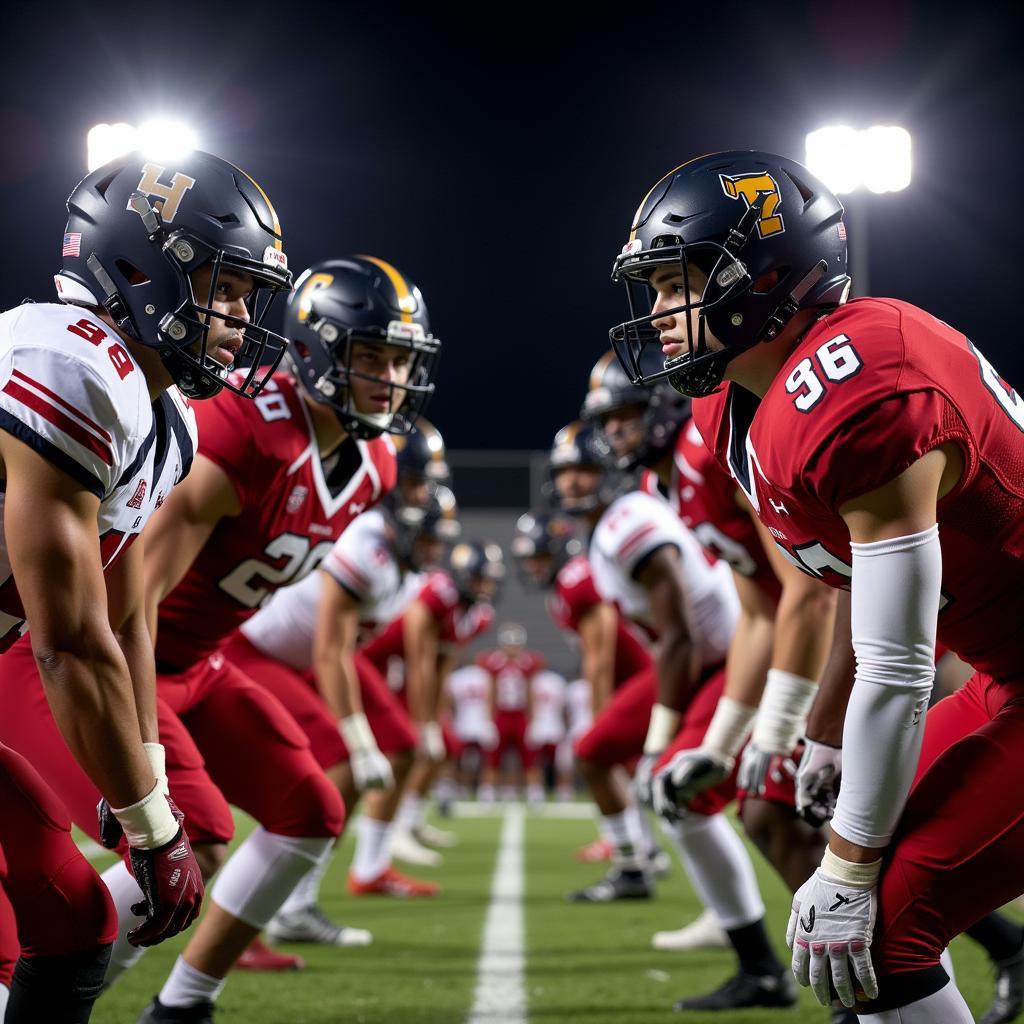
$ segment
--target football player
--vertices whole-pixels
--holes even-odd
[[[125,839],[138,914],[128,942],[150,946],[186,927],[197,914],[203,890],[201,874],[168,791],[153,682],[153,655],[142,603],[142,528],[190,466],[195,448],[195,421],[188,402],[228,389],[252,398],[266,379],[260,360],[276,365],[286,342],[262,326],[256,297],[270,297],[291,285],[277,218],[263,191],[244,172],[209,154],[196,152],[167,164],[129,154],[89,174],[71,193],[57,291],[63,305],[25,304],[0,316],[0,459],[3,475],[2,634],[3,737],[29,758],[0,747],[4,813],[0,840],[5,888],[17,914],[22,956],[15,971],[7,1021],[86,1021],[100,989],[117,924],[109,894],[71,841],[69,813],[94,837],[112,846]],[[226,379],[231,365],[245,367],[238,379]],[[100,793],[104,798],[99,829],[95,809]],[[29,763],[45,766],[49,786]]]
[[[583,413],[601,424],[613,453],[623,467],[647,466],[648,484],[667,494],[674,510],[707,549],[730,565],[742,609],[728,655],[726,687],[707,734],[698,749],[678,751],[659,776],[654,792],[655,804],[663,813],[728,776],[742,747],[743,756],[738,780],[741,816],[748,834],[794,893],[818,865],[824,843],[820,832],[797,818],[793,785],[794,751],[833,637],[834,594],[825,584],[804,574],[784,560],[772,540],[759,537],[758,522],[732,480],[715,461],[690,418],[689,401],[663,381],[649,388],[632,385],[610,351],[595,365]],[[742,992],[718,993],[721,1003],[742,1003]],[[757,719],[750,742],[743,747],[756,711]],[[661,932],[658,944],[671,947],[670,937]]]
[[[627,895],[650,895],[637,833],[611,783],[610,766],[641,754],[636,771],[636,791],[648,803],[651,773],[674,741],[679,750],[697,745],[704,736],[724,686],[724,660],[739,613],[738,599],[726,563],[709,561],[695,538],[663,500],[640,491],[627,491],[607,468],[612,456],[594,426],[577,422],[559,431],[552,450],[551,467],[561,506],[591,527],[589,557],[598,591],[651,634],[659,644],[657,666],[620,687],[576,747],[581,766],[603,814],[623,819],[615,828],[618,863],[605,879],[569,899],[592,902]],[[746,1006],[790,1006],[797,1000],[791,980],[775,956],[764,928],[764,908],[746,849],[721,812],[736,794],[733,777],[693,797],[673,833],[696,891],[724,928],[738,958],[740,976],[749,980]],[[682,1003],[676,1009],[701,1009]]]
[[[147,538],[147,601],[154,626],[160,695],[184,719],[211,776],[231,802],[248,812],[260,823],[221,870],[207,912],[142,1021],[208,1021],[230,966],[270,919],[303,875],[329,856],[345,816],[341,798],[312,753],[308,739],[282,705],[223,656],[222,643],[275,589],[304,579],[320,562],[347,525],[391,490],[395,480],[394,447],[385,435],[407,433],[432,390],[429,374],[438,349],[420,292],[393,265],[374,257],[354,257],[318,263],[302,274],[286,308],[285,333],[291,341],[289,371],[272,376],[255,402],[242,405],[230,394],[202,406],[199,451],[186,487],[177,489],[154,520]],[[212,867],[223,854],[224,834],[219,824],[201,834]]]
[[[638,350],[647,342],[660,343],[672,385],[697,398],[694,416],[705,441],[743,489],[765,527],[795,565],[837,587],[847,588],[856,675],[850,691],[823,689],[818,699],[839,706],[848,698],[843,735],[843,782],[823,863],[795,895],[788,933],[795,975],[826,1004],[833,989],[868,1022],[971,1021],[969,1010],[938,960],[951,938],[1024,889],[1020,758],[1014,753],[1024,731],[1020,692],[1024,587],[1024,476],[1018,456],[1024,405],[976,346],[952,328],[908,303],[890,299],[846,300],[849,284],[842,205],[806,168],[785,158],[761,152],[731,152],[699,158],[666,175],[641,203],[614,275],[654,297],[652,306],[611,332],[636,380]],[[928,711],[937,638],[977,671],[963,688]]]
[[[533,716],[533,677],[547,665],[540,653],[526,649],[527,631],[518,623],[504,623],[497,631],[498,649],[479,653],[474,660],[477,665],[490,674],[490,715],[498,740],[489,750],[480,787],[485,792],[493,792],[500,772],[505,794],[513,798],[517,787],[509,780],[513,778],[503,763],[506,753],[513,750],[517,756],[529,799],[543,802],[543,786],[537,787],[535,747],[527,742],[527,731]]]

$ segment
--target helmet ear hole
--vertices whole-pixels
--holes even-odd
[[[780,267],[769,271],[761,275],[756,279],[751,287],[751,291],[755,294],[766,294],[773,290],[778,284],[782,280],[788,276],[790,271],[790,267]]]
[[[121,275],[128,281],[130,285],[135,286],[150,283],[150,279],[136,266],[123,258],[119,258],[115,260],[115,265]]]

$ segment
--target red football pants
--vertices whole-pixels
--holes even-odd
[[[5,963],[0,981],[7,985],[20,949],[25,956],[55,956],[90,950],[114,941],[117,933],[117,917],[107,887],[73,842],[70,833],[71,823],[65,808],[34,767],[20,754],[0,744],[0,881],[6,894],[5,907],[0,916],[0,955]]]
[[[270,692],[290,714],[308,739],[312,753],[321,767],[328,768],[348,760],[349,754],[340,734],[336,720],[316,688],[312,673],[302,673],[263,653],[240,632],[236,632],[227,642],[223,650],[226,657],[256,683]],[[415,749],[417,734],[407,712],[374,665],[357,652],[355,662],[365,714],[378,745],[384,754],[396,754]]]
[[[57,795],[75,824],[98,842],[99,838],[96,808],[101,795],[66,747],[54,720],[45,696],[27,635],[0,657],[0,705],[4,710],[0,718],[0,741],[20,752],[32,763],[46,765],[47,782]],[[166,749],[167,765],[173,797],[186,817],[185,827],[192,843],[227,843],[234,835],[234,823],[227,801],[207,773],[202,755],[180,719],[158,695],[157,705],[159,736]]]
[[[530,770],[534,764],[536,752],[526,744],[525,736],[528,724],[525,711],[507,711],[495,710],[494,723],[498,737],[498,741],[495,747],[487,752],[488,765],[493,769],[500,768],[506,751],[513,750],[518,754],[524,772]]]
[[[960,691],[940,701],[928,712],[924,740],[915,783],[885,859],[879,889],[879,907],[872,956],[878,975],[896,974],[933,967],[952,938],[1024,891],[1024,695],[1019,684],[999,683],[983,673],[975,673]]]

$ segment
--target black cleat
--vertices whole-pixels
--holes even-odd
[[[647,899],[653,897],[654,889],[643,871],[612,868],[602,879],[583,889],[570,892],[566,897],[569,903],[605,903],[626,899]]]
[[[139,1018],[137,1024],[213,1024],[214,1005],[211,1001],[206,1001],[187,1007],[172,1007],[164,1006],[157,996]]]
[[[1012,957],[995,963],[996,975],[995,1000],[980,1020],[979,1024],[1006,1024],[1017,1019],[1024,1005],[1024,950]]]
[[[756,976],[740,972],[714,991],[703,996],[681,999],[674,1004],[673,1009],[680,1012],[697,1011],[723,1011],[754,1007],[785,1008],[795,1006],[798,1000],[795,982],[787,969],[778,975]]]

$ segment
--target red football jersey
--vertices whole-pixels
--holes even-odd
[[[160,604],[157,659],[182,669],[211,653],[278,588],[300,581],[319,564],[348,524],[359,514],[378,503],[396,482],[395,448],[388,437],[356,442],[359,465],[346,481],[329,479],[320,457],[314,431],[294,380],[284,373],[276,374],[254,401],[224,391],[209,401],[194,403],[199,429],[199,453],[213,461],[231,478],[243,505],[240,515],[219,522],[179,586]]]
[[[525,649],[512,657],[498,649],[479,653],[475,659],[475,663],[491,675],[495,685],[495,708],[499,711],[526,711],[531,678],[546,666],[546,661],[538,652]]]
[[[416,599],[424,602],[440,626],[440,641],[442,652],[446,653],[454,647],[464,646],[491,627],[494,616],[493,606],[486,602],[468,604],[462,600],[447,573],[439,569],[429,574]],[[404,659],[404,614],[393,621],[361,648],[361,652],[383,672],[392,658]]]
[[[782,589],[749,513],[739,505],[736,484],[718,463],[704,442],[696,423],[692,419],[679,433],[674,454],[672,474],[668,497],[671,506],[707,550],[728,564],[737,573],[751,579],[777,603]],[[648,493],[658,493],[658,481],[654,473],[649,471],[643,475],[642,486]]]
[[[581,620],[592,608],[603,603],[594,583],[589,562],[585,555],[578,555],[565,564],[557,575],[552,593],[548,596],[547,605],[550,618],[560,630],[577,634]],[[617,625],[613,687],[650,666],[651,659],[640,639],[633,632],[616,607]]]
[[[883,486],[928,451],[946,442],[957,444],[965,459],[962,480],[939,504],[938,517],[943,566],[942,598],[938,621],[938,639],[973,667],[1003,680],[1024,674],[1024,401],[1002,381],[987,359],[961,334],[914,306],[888,298],[853,300],[816,323],[792,353],[761,400],[735,385],[694,403],[695,417],[705,440],[743,488],[760,518],[790,560],[808,573],[837,587],[848,587],[851,571],[849,533],[837,510],[849,500]]]

